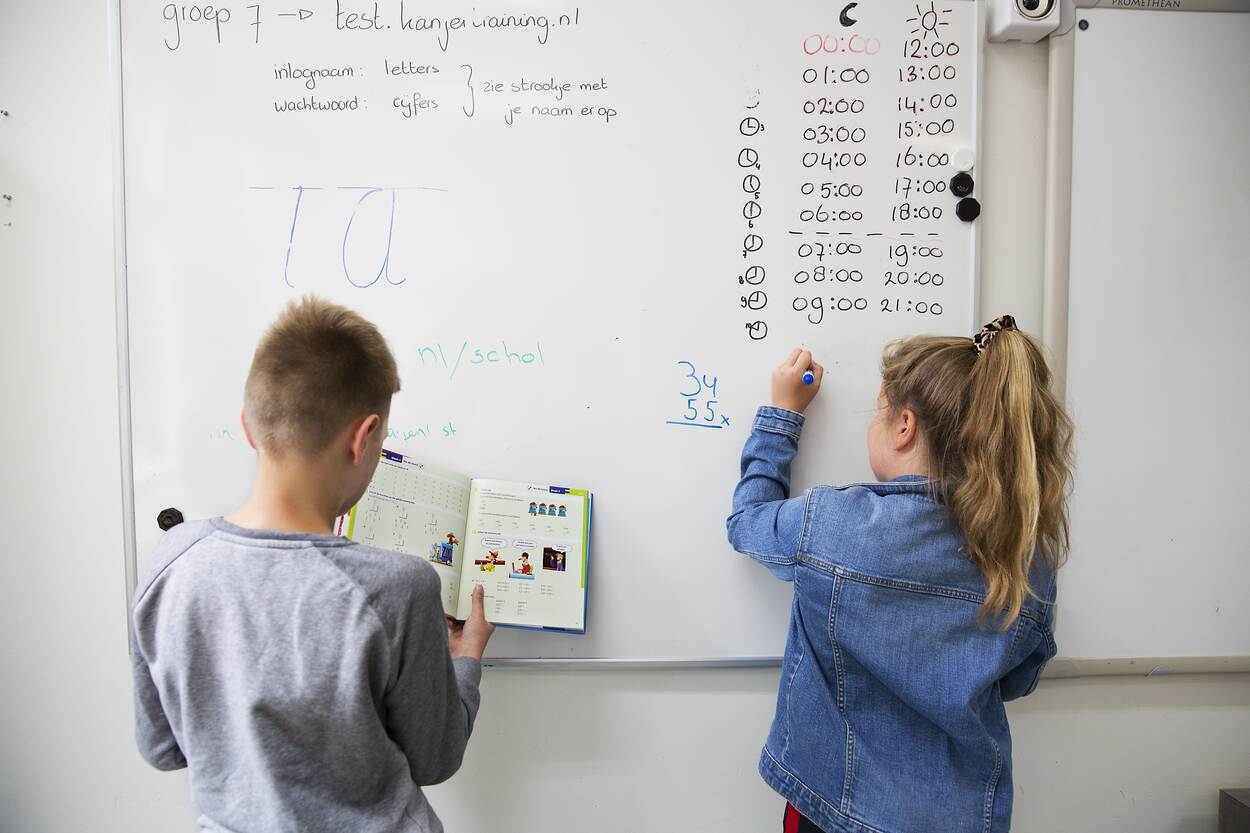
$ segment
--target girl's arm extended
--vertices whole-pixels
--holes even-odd
[[[806,496],[790,499],[790,467],[798,448],[798,441],[804,418],[802,414],[776,407],[761,407],[757,413],[752,431],[742,451],[740,479],[734,491],[732,512],[727,521],[729,542],[737,550],[764,564],[779,578],[792,581],[793,569],[803,532],[807,500]]]

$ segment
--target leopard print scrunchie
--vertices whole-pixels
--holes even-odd
[[[1017,330],[1015,319],[1010,315],[1002,315],[985,325],[973,339],[974,351],[978,357],[990,344],[998,332],[1006,330]]]

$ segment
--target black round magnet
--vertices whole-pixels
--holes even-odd
[[[981,211],[981,206],[977,199],[970,197],[966,197],[958,201],[956,208],[956,214],[962,221],[969,222],[975,220],[979,215]]]
[[[959,172],[952,177],[949,183],[950,190],[956,197],[967,197],[973,192],[974,186],[974,181],[970,174],[966,172]]]
[[[158,525],[162,531],[166,531],[180,524],[184,521],[184,517],[180,510],[171,507],[162,510],[158,513],[157,520]]]

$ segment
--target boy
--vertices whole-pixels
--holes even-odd
[[[207,831],[435,833],[443,829],[420,787],[444,781],[458,770],[479,704],[480,658],[494,628],[484,620],[480,587],[464,625],[444,621],[437,574],[425,560],[376,549],[331,534],[333,522],[362,496],[379,461],[392,395],[400,389],[395,360],[379,332],[355,312],[311,297],[289,305],[260,341],[246,384],[242,417],[245,434],[259,456],[255,484],[247,501],[227,518],[180,524],[165,534],[134,597],[132,657],[136,692],[136,734],[141,755],[158,770],[189,768],[192,797]]]

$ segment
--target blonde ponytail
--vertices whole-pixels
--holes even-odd
[[[927,446],[929,474],[966,538],[969,555],[987,580],[987,592],[979,614],[1000,616],[1003,629],[1015,621],[1027,596],[1033,593],[1028,577],[1037,557],[1053,571],[1065,560],[1069,545],[1067,498],[1072,461],[1072,426],[1051,388],[1051,374],[1036,342],[1011,326],[988,326],[978,338],[916,337],[891,344],[883,359],[883,393],[892,410],[910,409],[916,414]]]

